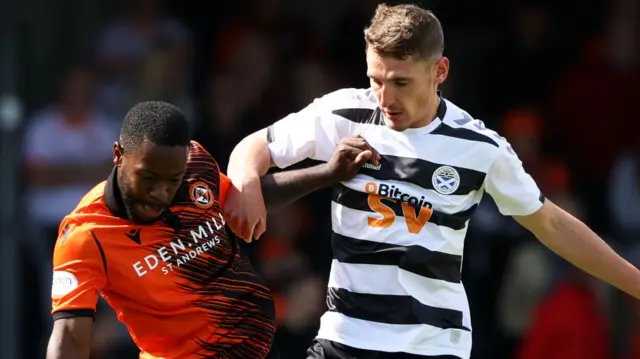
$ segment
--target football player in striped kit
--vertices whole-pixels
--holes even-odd
[[[333,259],[327,294],[328,311],[323,315],[318,335],[308,352],[308,358],[470,358],[472,341],[469,305],[461,279],[461,267],[465,236],[469,221],[484,192],[492,196],[503,215],[512,216],[549,248],[578,267],[636,297],[640,297],[640,272],[617,254],[584,224],[545,198],[506,140],[441,95],[437,88],[446,80],[450,62],[443,56],[444,38],[441,24],[433,13],[413,5],[383,6],[378,7],[369,27],[365,31],[367,72],[371,85],[369,89],[342,89],[318,98],[310,105],[245,138],[232,153],[227,173],[242,195],[227,199],[225,211],[234,231],[244,239],[257,238],[265,229],[265,208],[260,205],[249,206],[245,201],[261,201],[260,179],[273,165],[284,169],[307,158],[327,162],[342,139],[359,135],[378,152],[353,178],[335,185],[331,206]],[[297,182],[299,194],[317,188],[317,179],[323,171],[313,168],[283,172],[275,180]],[[284,199],[292,193],[279,193]]]

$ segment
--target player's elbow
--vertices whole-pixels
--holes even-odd
[[[247,136],[237,144],[232,153],[241,152],[246,152],[251,150],[262,149],[266,148],[268,144],[268,130],[266,127]]]
[[[54,321],[54,327],[48,344],[46,359],[88,359],[90,354],[91,346],[91,338],[93,318],[71,318],[69,319],[61,319]]]
[[[272,165],[272,161],[268,146],[268,129],[264,128],[247,136],[237,144],[231,154],[227,171],[227,175],[233,180],[240,176],[244,175],[246,171],[254,171],[261,176],[265,174]]]
[[[566,220],[564,211],[563,211],[549,200],[546,200],[540,209],[534,213],[527,216],[515,216],[514,218],[524,227],[534,234],[540,240],[555,234]]]

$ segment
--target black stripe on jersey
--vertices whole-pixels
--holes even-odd
[[[332,200],[337,203],[351,209],[374,213],[368,203],[368,194],[366,193],[353,190],[340,184],[334,187]],[[470,208],[457,213],[449,214],[435,210],[427,222],[456,230],[461,230],[465,228],[467,222],[471,217],[475,211],[478,205],[474,204]],[[383,202],[390,209],[399,217],[403,217],[404,215],[400,199],[389,198]],[[415,207],[416,215],[418,215],[418,208]]]
[[[378,106],[375,110],[364,108],[356,108],[338,109],[331,112],[336,115],[337,115],[356,123],[369,123],[377,125],[385,125],[382,113]],[[446,101],[441,96],[440,90],[438,91],[438,95],[441,99],[436,115],[440,120],[444,119],[447,109]]]
[[[380,110],[378,108],[374,109],[360,108],[349,108],[345,109],[339,109],[331,111],[333,114],[344,118],[353,122],[360,123],[366,123],[376,125],[382,125],[384,124],[382,119]]]
[[[472,141],[488,143],[496,147],[499,147],[498,143],[489,137],[480,133],[474,131],[470,129],[464,128],[455,128],[443,123],[430,133],[433,135],[439,135]]]
[[[307,359],[341,358],[376,358],[380,359],[385,358],[393,358],[391,357],[406,359],[463,359],[453,355],[420,355],[403,352],[396,352],[392,353],[358,348],[353,347],[329,340],[316,338],[307,352]]]
[[[381,323],[400,325],[407,325],[424,324],[444,329],[460,329],[470,331],[462,325],[463,313],[456,310],[427,306],[410,296],[382,295],[356,293],[340,288],[329,287],[327,295],[327,303],[329,311],[341,313],[352,318]]]
[[[438,168],[445,165],[431,162],[417,158],[401,157],[389,155],[381,155],[380,165],[379,169],[374,169],[365,167],[361,167],[358,173],[367,175],[373,178],[381,181],[394,180],[411,183],[424,189],[433,190],[432,176]],[[453,194],[458,195],[465,195],[475,190],[480,190],[484,182],[486,174],[482,172],[465,168],[447,165],[455,169],[459,175],[459,186]]]
[[[106,258],[105,253],[101,244],[97,237],[93,231],[90,231],[92,236],[101,256],[102,261],[104,270],[106,276],[108,275],[108,271]]]
[[[433,251],[417,245],[403,246],[358,239],[344,236],[333,232],[332,237],[333,258],[343,263],[397,266],[402,269],[423,277],[455,283],[460,283],[461,275],[462,257],[455,255]]]
[[[267,139],[266,137],[267,143],[270,143],[274,142],[275,138],[273,125],[271,125],[267,127]]]

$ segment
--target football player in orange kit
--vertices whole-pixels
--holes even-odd
[[[89,191],[74,210],[63,219],[55,248],[52,293],[54,326],[47,352],[47,359],[88,359],[95,311],[98,295],[102,296],[128,328],[144,359],[184,359],[201,358],[256,359],[277,357],[277,352],[271,348],[275,329],[273,300],[270,291],[254,271],[221,213],[228,193],[235,190],[213,158],[203,147],[190,139],[188,122],[178,108],[165,102],[144,102],[133,107],[125,116],[119,141],[113,147],[114,168],[108,179]],[[288,203],[314,190],[353,176],[357,170],[373,153],[363,139],[356,138],[343,141],[331,162],[311,168],[274,174],[263,178],[268,208]]]

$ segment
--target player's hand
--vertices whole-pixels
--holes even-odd
[[[361,166],[368,162],[374,165],[379,165],[381,156],[378,153],[365,139],[360,136],[353,136],[342,139],[336,148],[332,157],[326,165],[331,174],[331,177],[337,182],[349,180],[356,175]]]
[[[266,210],[263,197],[259,174],[245,176],[242,180],[233,182],[226,199],[223,210],[225,218],[229,226],[235,234],[249,244],[254,239],[258,239],[266,230]]]

